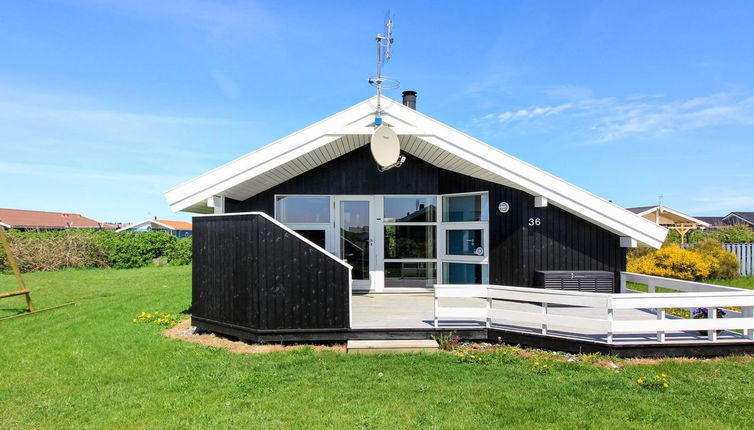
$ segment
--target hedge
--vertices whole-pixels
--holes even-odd
[[[119,233],[110,231],[70,230],[42,232],[23,232],[11,230],[6,233],[10,247],[22,272],[58,270],[68,268],[83,268],[108,267],[121,269],[141,267],[153,264],[158,259],[167,260],[169,264],[182,265],[191,263],[191,237],[180,239],[161,232]],[[0,246],[0,271],[8,271],[9,267],[4,252]]]

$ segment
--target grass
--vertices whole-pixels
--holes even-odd
[[[700,282],[732,287],[750,289],[754,289],[754,276],[744,276],[734,279],[721,279],[705,280]],[[638,291],[647,292],[648,288],[646,284],[641,284],[632,282],[628,282],[626,287]],[[677,290],[669,289],[662,287],[656,287],[656,292],[660,293],[669,292],[678,292]]]
[[[0,323],[0,429],[59,428],[323,428],[372,429],[435,428],[656,428],[681,427],[744,428],[754,421],[754,361],[746,357],[707,361],[666,360],[646,365],[623,363],[620,372],[588,363],[553,362],[546,373],[534,372],[532,359],[508,356],[485,365],[462,363],[452,354],[356,356],[308,349],[262,355],[240,355],[164,337],[156,324],[132,324],[132,319],[142,311],[179,312],[189,307],[191,267],[165,267],[125,270],[89,270],[26,274],[26,279],[38,308],[75,300],[78,305]],[[663,373],[669,375],[670,387],[662,391],[647,390],[636,384],[636,379]],[[0,318],[23,309],[23,298],[0,299]],[[0,275],[0,292],[16,289],[11,275]]]

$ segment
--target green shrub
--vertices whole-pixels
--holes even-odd
[[[668,246],[666,245],[681,243],[681,237],[679,232],[675,230],[669,230],[665,240],[663,246]]]
[[[191,237],[186,237],[176,241],[167,256],[170,265],[184,265],[192,263],[192,242]]]
[[[735,225],[733,226],[724,228],[715,233],[713,237],[722,243],[750,243],[754,242],[754,231],[744,225]]]
[[[68,268],[112,267],[120,269],[141,267],[153,264],[157,258],[175,265],[191,263],[191,237],[179,240],[175,237],[161,232],[119,233],[112,231],[96,231],[72,229],[68,230],[43,232],[22,232],[13,230],[6,232],[9,245],[22,272],[58,270]],[[4,253],[0,246],[0,271],[6,271],[10,269]]]
[[[707,239],[714,239],[722,243],[754,243],[754,231],[744,225],[741,224],[722,228],[716,231],[710,232],[702,230],[697,230],[691,233],[689,237],[689,243],[697,243],[702,242]]]

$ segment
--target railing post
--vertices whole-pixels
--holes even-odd
[[[608,344],[612,344],[613,342],[613,332],[612,328],[614,319],[614,310],[613,310],[611,302],[609,300],[608,304],[607,315],[607,319],[609,327],[607,333],[607,338],[606,340]]]
[[[708,330],[708,340],[712,342],[716,342],[717,340],[717,330],[713,329],[709,329],[711,330]],[[717,308],[710,308],[712,307],[708,308],[708,316],[707,314],[708,319],[717,319]]]
[[[626,277],[624,273],[621,273],[620,276],[620,293],[626,293],[627,291],[627,284]]]
[[[546,302],[542,302],[541,305],[541,311],[544,316],[545,316],[545,320],[548,313],[548,305]],[[548,330],[548,326],[546,322],[543,322],[541,326],[541,334],[546,335]]]
[[[747,318],[754,318],[754,306],[747,307],[742,307],[742,317]],[[743,331],[744,337],[750,340],[754,341],[754,328],[750,325],[745,329]]]
[[[492,305],[491,307],[492,300],[490,296],[488,290],[487,294],[486,305],[486,327],[489,328],[491,327],[491,311]]]
[[[438,300],[437,291],[435,288],[434,307],[434,327],[437,328],[439,327],[438,314]]]
[[[665,318],[665,308],[658,308],[656,313],[658,322],[659,321],[663,321]],[[663,330],[658,330],[657,333],[657,341],[661,343],[665,343],[665,331]]]
[[[656,292],[656,288],[655,281],[654,279],[649,279],[647,284],[648,288],[648,293],[654,293]]]

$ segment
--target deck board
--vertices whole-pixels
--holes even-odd
[[[359,294],[353,296],[353,320],[352,329],[434,329],[434,298],[432,294],[416,294]],[[597,330],[574,329],[569,327],[549,326],[547,335],[561,338],[606,343],[605,334]],[[550,306],[547,313],[558,315],[597,319],[604,317],[599,309]],[[658,344],[655,333],[614,334],[614,345]],[[526,334],[540,334],[540,327],[536,324],[529,324],[503,319],[490,328]],[[709,344],[707,337],[692,331],[666,332],[668,343]],[[614,315],[616,319],[629,320],[654,320],[657,316],[649,310],[627,309],[617,309]],[[458,320],[441,320],[439,327],[446,330],[451,329],[485,328],[485,320]],[[441,306],[484,308],[486,300],[475,298],[441,298]],[[537,312],[541,309],[538,304],[493,301],[492,309]],[[737,333],[726,331],[718,335],[720,342],[743,343],[753,343]]]

